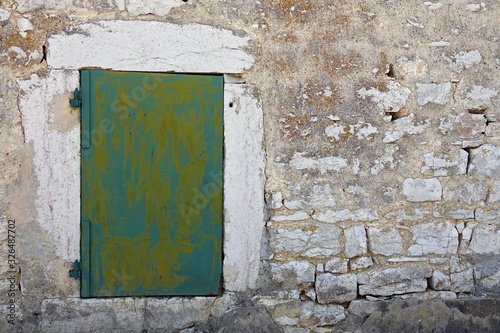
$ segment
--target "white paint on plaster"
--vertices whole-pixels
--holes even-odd
[[[358,91],[358,95],[362,98],[370,97],[373,102],[377,104],[377,106],[381,111],[386,112],[397,112],[407,105],[406,103],[411,93],[411,90],[397,82],[393,81],[389,81],[387,85],[387,91],[381,91],[373,87],[368,90],[366,88],[362,88]]]
[[[131,15],[135,16],[147,14],[152,14],[162,16],[167,15],[171,9],[177,7],[181,6],[185,3],[180,0],[127,0],[126,5],[127,10]]]
[[[369,140],[371,139],[370,135],[377,133],[378,131],[377,127],[375,127],[370,123],[368,123],[361,121],[357,123],[357,124],[349,126],[349,133],[354,134],[355,134],[358,139],[360,140],[365,139]]]
[[[32,11],[43,8],[50,9],[64,9],[73,4],[73,0],[16,0],[17,5],[17,9],[20,13],[24,13]]]
[[[371,175],[377,175],[383,170],[387,168],[391,170],[395,168],[397,166],[398,162],[394,160],[393,154],[400,149],[398,148],[400,147],[389,147],[385,149],[385,154],[379,158],[375,160],[374,165],[370,170]]]
[[[72,261],[80,258],[80,158],[79,154],[80,138],[80,127],[76,126],[68,132],[64,133],[51,128],[53,121],[52,102],[55,97],[72,92],[79,83],[79,72],[73,71],[50,70],[46,78],[41,78],[34,74],[27,80],[18,82],[21,90],[19,104],[22,115],[26,141],[33,145],[34,155],[33,160],[34,170],[39,184],[36,198],[37,212],[36,222],[51,236],[56,255],[66,260]]]
[[[467,168],[468,158],[468,154],[465,150],[461,149],[454,152],[446,153],[441,153],[431,152],[423,155],[422,158],[423,164],[421,169],[421,173],[424,173],[429,170],[432,171],[433,175],[436,176],[462,175],[466,174]]]
[[[335,123],[325,128],[325,134],[329,137],[333,137],[336,141],[340,140],[341,136],[346,133],[345,128],[344,126],[337,123]]]
[[[304,152],[295,152],[289,164],[293,168],[299,170],[319,170],[321,174],[324,174],[331,171],[338,172],[347,167],[347,160],[343,158],[334,156],[330,156],[322,158],[317,158],[305,157],[306,153]]]
[[[475,51],[466,52],[462,51],[457,54],[454,56],[455,60],[455,61],[452,67],[458,72],[460,72],[463,68],[468,69],[475,65],[477,65],[481,62],[482,58],[481,53],[477,50],[473,50]]]
[[[264,215],[265,153],[262,146],[263,138],[263,113],[260,105],[254,96],[252,86],[237,84],[239,85],[225,85],[224,98],[225,103],[224,122],[225,161],[224,170],[224,209],[225,213],[224,234],[224,261],[225,289],[232,291],[242,291],[255,288],[257,282],[260,259],[261,240],[265,224]],[[231,101],[236,107],[228,107]]]
[[[249,44],[250,38],[237,36],[228,30],[219,29],[207,25],[193,24],[180,25],[163,22],[141,21],[101,21],[73,27],[69,32],[53,35],[48,40],[47,65],[52,68],[79,69],[83,67],[94,67],[118,70],[172,72],[225,73],[241,73],[253,66],[254,58],[242,49]]]

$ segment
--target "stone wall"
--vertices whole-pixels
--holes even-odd
[[[426,1],[358,0],[258,0],[167,0],[5,0],[0,3],[0,190],[0,245],[3,255],[0,264],[1,331],[65,331],[92,332],[104,327],[118,332],[211,331],[234,325],[244,330],[299,332],[435,330],[450,331],[475,323],[472,329],[493,332],[499,326],[498,299],[500,292],[500,60],[498,47],[500,4],[493,0],[479,2],[458,0]],[[226,215],[226,231],[240,232],[241,238],[226,239],[226,292],[221,298],[197,298],[79,299],[77,281],[67,275],[78,255],[78,114],[66,104],[77,81],[76,69],[89,66],[115,69],[236,74],[231,93],[247,96],[238,103],[246,110],[236,124],[254,134],[241,139],[264,144],[251,147],[253,157],[265,150],[265,181],[259,170],[244,169],[252,183],[238,183],[237,172],[224,185],[237,184],[232,195],[226,195],[225,207],[246,208],[234,217],[240,222],[232,225]],[[217,43],[195,37],[175,43],[176,36],[199,26],[200,36],[212,36]],[[215,61],[224,47],[234,62]],[[127,40],[112,34],[126,26],[130,31]],[[8,323],[9,304],[15,304],[15,324]],[[245,145],[233,145],[233,154],[245,154]],[[250,215],[253,223],[247,234],[244,220]],[[397,314],[406,314],[409,326],[404,327]],[[15,231],[15,247],[8,239],[8,230]],[[123,55],[124,62],[117,62],[113,52]],[[149,48],[157,42],[174,46]],[[248,247],[235,246],[244,238]],[[9,250],[17,257],[9,263]],[[258,329],[251,322],[263,322]]]

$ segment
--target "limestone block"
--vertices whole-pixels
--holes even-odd
[[[458,238],[458,230],[448,221],[441,223],[426,223],[412,226],[409,230],[413,233],[412,240],[412,244],[408,250],[408,255],[413,256],[417,256],[429,254],[439,254],[444,255],[457,253],[459,241]]]
[[[429,285],[432,289],[437,290],[450,290],[451,286],[450,277],[442,272],[438,270],[434,270]]]
[[[400,254],[403,250],[402,242],[402,238],[396,228],[385,228],[369,227],[367,230],[369,243],[368,241],[370,251],[376,254],[380,254],[386,256],[391,256],[396,254]]]
[[[500,201],[500,181],[495,181],[492,188],[489,196],[487,201],[489,202],[487,203],[499,203]]]
[[[306,153],[302,152],[295,152],[291,159],[289,164],[291,168],[298,170],[318,170],[321,174],[325,174],[327,172],[339,172],[348,166],[347,159],[335,156],[329,156],[321,158],[305,157]]]
[[[385,132],[385,136],[383,140],[384,143],[391,143],[396,141],[402,138],[406,134],[411,135],[422,134],[429,125],[429,122],[425,122],[420,124],[415,125],[415,117],[413,113],[411,113],[407,116],[395,120],[392,126]]]
[[[355,270],[367,268],[373,266],[373,261],[371,257],[358,257],[360,258],[351,259],[349,262],[349,266],[351,270]]]
[[[422,106],[428,103],[433,103],[442,105],[446,105],[450,101],[451,93],[451,82],[444,82],[446,83],[434,84],[421,84],[417,83],[418,97],[418,105]]]
[[[161,16],[167,15],[172,8],[177,7],[183,5],[183,1],[179,0],[127,0],[126,5],[127,10],[131,15],[135,16],[147,14],[153,14]]]
[[[3,22],[1,23],[8,21],[12,13],[12,10],[9,8],[0,8],[0,22]]]
[[[273,221],[278,221],[276,222],[285,221],[294,221],[305,220],[311,217],[306,212],[300,211],[298,211],[288,215],[277,215],[273,216]]]
[[[356,299],[357,295],[357,279],[355,274],[349,274],[335,275],[328,273],[317,275],[316,284],[316,291],[318,303],[322,304],[333,303],[344,303]]]
[[[354,300],[352,301],[351,301],[347,310],[349,313],[358,316],[364,317],[368,316],[378,309],[378,304],[375,302],[363,300]]]
[[[456,119],[453,127],[458,134],[461,139],[472,139],[476,138],[483,133],[485,133],[487,120],[485,116],[481,114],[461,113],[463,114],[458,115]]]
[[[497,226],[487,224],[489,225],[478,225],[474,230],[472,235],[472,239],[470,243],[469,250],[474,253],[483,254],[496,254],[500,253],[500,230],[497,230]]]
[[[275,252],[288,252],[295,256],[299,255],[312,258],[323,258],[332,256],[340,253],[342,249],[340,241],[341,229],[335,225],[325,224],[319,224],[305,230],[299,229],[290,230],[282,229],[270,229],[270,244]]]
[[[467,270],[462,272],[455,273],[451,273],[450,275],[451,287],[451,291],[458,292],[469,292],[473,290],[474,286],[473,273],[473,269],[471,268]]]
[[[374,287],[380,287],[386,285],[407,281],[425,279],[431,277],[432,273],[432,270],[425,268],[411,268],[402,266],[404,267],[391,268],[383,269],[376,268],[358,273],[358,284],[370,285]]]
[[[307,261],[293,261],[295,262],[284,263],[286,264],[275,263],[271,263],[271,271],[273,276],[273,280],[280,283],[285,283],[288,285],[296,285],[315,281],[315,266],[311,263]]]
[[[389,296],[399,294],[405,294],[415,292],[424,292],[427,288],[427,279],[415,279],[417,280],[412,280],[390,284],[382,286],[375,287],[372,285],[359,285],[359,295]]]
[[[485,200],[487,195],[488,187],[486,183],[481,180],[472,178],[464,179],[451,179],[446,185],[443,190],[443,197],[445,201],[460,202],[467,205],[471,205]]]
[[[433,201],[437,201],[441,200],[442,192],[442,187],[440,181],[436,178],[427,179],[417,178],[407,178],[403,183],[403,193],[408,201],[416,202]]]
[[[450,153],[437,153],[433,152],[425,154],[422,157],[423,164],[421,170],[423,174],[430,170],[434,176],[440,176],[461,175],[465,174],[467,170],[468,154],[465,150],[460,149]]]
[[[471,89],[462,96],[461,100],[463,107],[467,110],[483,110],[487,109],[491,107],[491,103],[490,99],[498,95],[498,91],[481,86],[473,85]]]
[[[340,305],[321,305],[314,302],[302,302],[302,312],[300,318],[300,324],[305,327],[310,326],[324,326],[333,325],[345,318],[344,307]]]
[[[344,229],[345,241],[345,256],[348,258],[352,258],[363,254],[367,252],[367,244],[366,231],[363,225],[357,225],[350,228]]]
[[[343,221],[366,222],[374,221],[378,219],[378,214],[377,210],[369,209],[361,209],[353,211],[347,209],[342,210],[327,210],[323,212],[320,211],[313,214],[311,218],[324,222],[335,223]]]
[[[284,200],[284,204],[287,208],[292,210],[311,209],[318,209],[328,207],[336,207],[336,199],[330,184],[315,184],[310,187],[304,186],[300,184],[297,184],[291,187],[291,194]]]
[[[488,144],[486,144],[476,148],[470,150],[470,164],[468,172],[469,176],[475,176],[479,178],[489,178],[496,179],[500,178],[500,147]]]
[[[446,300],[453,300],[457,299],[457,296],[455,292],[447,291],[426,291],[424,292],[405,294],[398,296],[393,296],[394,298],[403,299],[407,299],[426,300],[426,301],[435,299]]]
[[[334,258],[325,263],[325,270],[326,272],[335,273],[347,273],[348,269],[348,259],[340,258]]]
[[[402,108],[406,106],[407,100],[411,93],[411,90],[397,82],[393,81],[389,81],[387,84],[387,91],[381,91],[376,88],[370,88],[368,91],[365,87],[358,90],[358,95],[362,98],[370,97],[372,101],[376,104],[379,109],[384,112],[399,112]]]
[[[482,223],[486,223],[500,225],[500,209],[480,208],[479,208],[475,210],[475,220],[478,222]]]
[[[37,10],[42,8],[51,9],[62,9],[69,8],[72,4],[74,0],[16,0],[18,5],[17,9],[20,13],[24,13]]]
[[[462,51],[458,53],[454,56],[455,60],[455,61],[452,65],[452,69],[460,73],[463,69],[468,69],[475,65],[479,64],[483,58],[478,50],[472,50],[474,51],[466,52]]]

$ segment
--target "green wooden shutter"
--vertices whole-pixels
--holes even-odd
[[[82,123],[82,260],[81,291],[82,297],[164,295],[216,295],[221,293],[222,265],[222,171],[223,145],[223,77],[218,75],[190,75],[82,70],[81,75]]]

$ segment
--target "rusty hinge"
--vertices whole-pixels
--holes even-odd
[[[70,99],[70,105],[73,107],[80,107],[81,105],[80,90],[77,89],[79,88],[75,88],[74,93],[74,98],[72,99]]]
[[[77,260],[74,263],[73,269],[69,271],[69,275],[74,278],[77,279],[79,279],[81,276],[81,262]]]

